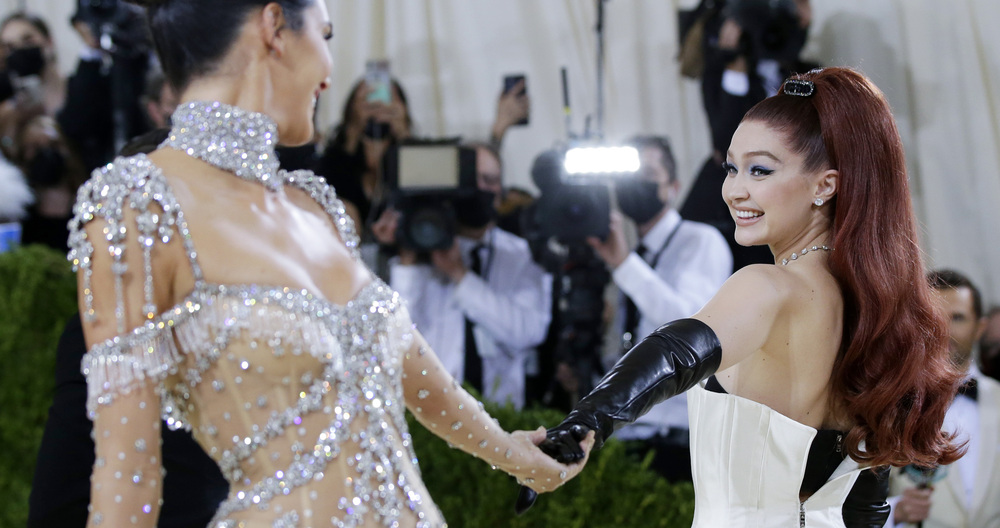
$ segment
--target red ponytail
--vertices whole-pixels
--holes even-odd
[[[857,460],[873,465],[917,464],[927,466],[951,463],[962,455],[952,436],[942,432],[942,422],[963,376],[950,361],[946,323],[934,306],[921,259],[901,140],[888,104],[880,90],[863,75],[845,68],[829,68],[796,77],[816,84],[813,96],[805,97],[781,94],[763,101],[748,112],[743,120],[759,120],[785,133],[796,151],[806,156],[806,169],[832,168],[839,171],[839,187],[835,200],[830,267],[842,290],[845,303],[844,331],[840,351],[832,373],[832,400],[835,412],[843,413],[855,423],[845,439],[849,454]]]

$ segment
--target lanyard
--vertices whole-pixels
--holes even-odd
[[[679,230],[684,221],[682,218],[673,229],[653,257],[648,263],[650,267],[655,270],[657,263],[672,241]]]

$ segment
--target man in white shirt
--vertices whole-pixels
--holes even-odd
[[[733,259],[729,246],[718,230],[706,224],[683,220],[674,207],[680,191],[673,154],[666,138],[645,135],[630,141],[640,152],[640,172],[636,177],[620,180],[616,185],[616,195],[621,211],[635,222],[640,241],[634,251],[629,249],[624,233],[622,215],[613,211],[609,235],[604,241],[592,237],[588,241],[612,272],[612,279],[623,294],[620,313],[623,352],[664,323],[693,315],[715,294],[732,272]],[[680,395],[655,407],[635,424],[624,428],[617,434],[618,438],[643,440],[659,454],[653,466],[670,479],[690,479],[687,403],[685,395]]]
[[[496,151],[485,145],[474,145],[477,155],[477,182],[480,190],[491,192],[495,197],[491,209],[489,204],[455,204],[459,226],[455,244],[450,249],[433,251],[430,264],[419,264],[415,252],[401,249],[399,258],[390,264],[390,284],[407,301],[411,317],[452,376],[480,390],[485,398],[503,404],[509,402],[519,409],[524,403],[526,361],[534,348],[545,339],[551,317],[551,278],[534,262],[526,241],[496,227],[494,219],[502,184],[500,159]]]
[[[929,279],[940,299],[950,322],[950,342],[953,362],[968,370],[968,380],[954,400],[945,417],[944,430],[958,433],[957,442],[966,442],[967,453],[955,463],[925,472],[930,486],[921,486],[918,471],[893,469],[890,479],[890,504],[893,508],[890,526],[920,525],[925,528],[1000,528],[1000,440],[1000,384],[979,372],[972,360],[973,345],[985,329],[982,303],[979,292],[967,278],[955,271],[943,270],[930,273]]]

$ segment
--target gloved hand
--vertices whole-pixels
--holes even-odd
[[[546,439],[538,446],[548,455],[563,463],[571,463],[582,459],[584,455],[578,442],[592,429],[595,433],[595,448],[599,448],[615,430],[639,418],[655,405],[686,390],[715,373],[721,363],[722,354],[721,345],[714,331],[703,322],[693,319],[682,319],[660,327],[625,354],[592,392],[582,399],[561,424],[548,430]],[[537,496],[528,490],[521,489],[515,508],[519,514],[529,509]]]
[[[587,426],[576,423],[569,423],[565,421],[554,428],[548,430],[545,440],[538,446],[542,451],[560,463],[569,464],[582,460],[585,456],[580,444],[590,430]]]

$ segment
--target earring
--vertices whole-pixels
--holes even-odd
[[[813,203],[817,206],[821,206],[824,204],[824,200],[821,198],[816,198]]]

